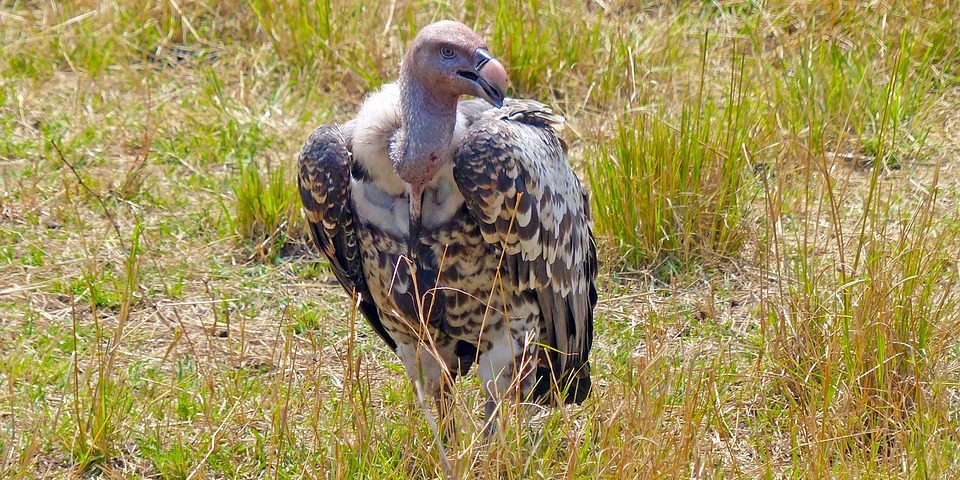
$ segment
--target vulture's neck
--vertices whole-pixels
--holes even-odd
[[[419,80],[412,75],[401,75],[400,84],[400,124],[398,138],[398,154],[403,155],[405,161],[420,162],[435,154],[441,163],[448,163],[452,154],[451,144],[457,119],[457,96],[439,97],[429,92]]]

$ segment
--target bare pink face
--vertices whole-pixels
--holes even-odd
[[[424,27],[413,41],[404,59],[404,67],[409,75],[416,77],[424,87],[434,95],[440,98],[458,97],[462,95],[471,95],[482,98],[497,108],[502,105],[508,82],[507,74],[502,64],[491,56],[483,39],[464,24],[453,21],[440,21]]]

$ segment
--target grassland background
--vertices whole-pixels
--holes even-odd
[[[301,227],[293,171],[294,157],[307,133],[318,124],[348,119],[369,90],[395,77],[404,45],[422,25],[441,18],[458,18],[480,31],[511,74],[511,95],[539,98],[567,116],[572,161],[593,193],[602,260],[594,364],[596,390],[584,406],[539,413],[529,426],[519,412],[494,439],[480,437],[478,386],[472,378],[460,382],[457,417],[462,433],[446,451],[457,478],[954,478],[960,475],[960,312],[958,302],[960,107],[960,5],[955,1],[801,1],[628,2],[619,0],[350,2],[341,0],[216,2],[207,0],[0,1],[0,477],[39,478],[414,478],[440,475],[439,453],[396,359],[352,312],[324,262],[317,260]]]

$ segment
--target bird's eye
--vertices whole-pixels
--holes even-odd
[[[450,59],[454,58],[456,55],[454,51],[450,47],[446,46],[442,46],[440,50],[440,52],[443,58]]]

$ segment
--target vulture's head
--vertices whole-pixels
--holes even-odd
[[[464,24],[453,21],[440,21],[424,27],[409,46],[402,62],[400,74],[402,119],[400,140],[391,151],[396,172],[408,186],[410,220],[408,238],[411,257],[415,257],[419,239],[422,196],[425,187],[450,158],[452,137],[457,115],[457,103],[460,96],[471,95],[481,98],[498,108],[503,105],[508,79],[504,66],[490,54],[483,39]]]
[[[483,39],[464,24],[454,21],[440,21],[424,27],[410,45],[403,60],[401,75],[409,80],[416,80],[437,103],[448,105],[463,95],[472,95],[483,99],[496,107],[502,106],[507,85],[507,74],[502,64],[490,54]]]

